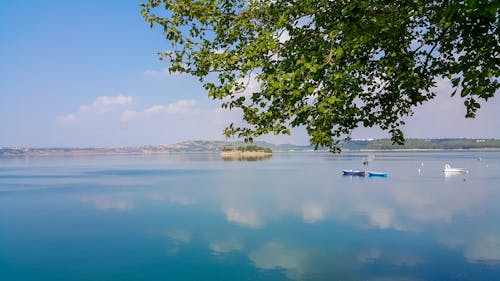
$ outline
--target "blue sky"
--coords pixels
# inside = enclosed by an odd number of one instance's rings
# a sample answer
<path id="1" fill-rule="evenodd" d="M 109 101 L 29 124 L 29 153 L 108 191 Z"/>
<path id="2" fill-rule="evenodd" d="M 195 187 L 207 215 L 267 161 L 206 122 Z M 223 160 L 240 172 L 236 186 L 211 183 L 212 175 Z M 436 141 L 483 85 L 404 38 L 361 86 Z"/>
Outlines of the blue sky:
<path id="1" fill-rule="evenodd" d="M 121 146 L 170 143 L 193 139 L 224 140 L 222 129 L 231 122 L 239 120 L 239 113 L 220 110 L 217 102 L 211 101 L 196 80 L 185 75 L 171 74 L 165 71 L 166 65 L 158 60 L 156 53 L 169 48 L 159 29 L 150 29 L 140 16 L 139 1 L 130 0 L 114 1 L 18 1 L 0 0 L 0 145 L 40 146 Z M 439 95 L 436 100 L 417 110 L 404 129 L 408 137 L 500 137 L 500 131 L 495 123 L 500 104 L 497 97 L 484 104 L 476 120 L 465 120 L 462 102 L 459 98 L 450 99 L 446 82 L 441 80 L 438 84 Z M 263 140 L 304 144 L 309 140 L 302 129 L 294 130 L 292 137 L 262 137 Z M 363 138 L 388 136 L 377 129 L 358 129 L 353 136 Z"/>

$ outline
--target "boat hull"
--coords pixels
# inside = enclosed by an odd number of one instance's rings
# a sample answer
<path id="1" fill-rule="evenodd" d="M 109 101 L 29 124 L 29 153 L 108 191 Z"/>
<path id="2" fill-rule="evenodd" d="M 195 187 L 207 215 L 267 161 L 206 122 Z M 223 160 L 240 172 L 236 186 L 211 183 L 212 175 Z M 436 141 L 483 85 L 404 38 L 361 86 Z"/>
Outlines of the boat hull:
<path id="1" fill-rule="evenodd" d="M 443 172 L 446 173 L 468 173 L 468 170 L 464 168 L 454 168 L 452 167 L 448 164 L 446 164 L 444 169 Z"/>
<path id="2" fill-rule="evenodd" d="M 466 169 L 458 168 L 453 168 L 449 169 L 444 169 L 443 171 L 446 173 L 466 173 L 467 171 Z"/>
<path id="3" fill-rule="evenodd" d="M 373 172 L 368 172 L 368 176 L 373 177 L 387 177 L 388 175 L 387 173 Z"/>
<path id="4" fill-rule="evenodd" d="M 344 176 L 358 176 L 362 177 L 366 176 L 366 172 L 364 171 L 358 171 L 348 170 L 344 170 L 342 171 Z"/>

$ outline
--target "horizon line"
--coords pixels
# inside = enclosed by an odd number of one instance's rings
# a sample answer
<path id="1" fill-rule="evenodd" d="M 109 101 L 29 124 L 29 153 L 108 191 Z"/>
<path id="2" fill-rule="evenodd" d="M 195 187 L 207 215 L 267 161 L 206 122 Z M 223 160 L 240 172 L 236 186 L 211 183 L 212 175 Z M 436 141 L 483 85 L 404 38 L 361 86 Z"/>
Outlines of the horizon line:
<path id="1" fill-rule="evenodd" d="M 165 146 L 185 143 L 188 142 L 220 142 L 233 143 L 237 143 L 240 141 L 218 140 L 195 139 L 193 140 L 186 140 L 178 142 L 173 143 L 153 144 L 131 145 L 121 146 L 120 145 L 114 146 L 95 146 L 91 145 L 85 146 L 33 146 L 11 145 L 0 145 L 0 149 L 11 148 L 21 148 L 44 149 L 64 149 L 77 148 L 81 149 L 90 148 L 104 149 L 119 148 L 134 148 L 152 146 Z M 405 142 L 409 140 L 477 140 L 500 140 L 500 139 L 496 138 L 458 137 L 440 137 L 438 138 L 405 138 Z M 310 143 L 306 144 L 278 143 L 268 141 L 258 140 L 253 142 L 254 143 L 262 142 L 267 143 L 274 145 L 282 145 L 305 146 L 312 146 Z M 390 138 L 357 138 L 353 139 L 345 140 L 345 142 L 356 141 L 366 141 L 368 142 L 378 140 L 390 140 Z M 241 143 L 245 143 L 242 140 Z"/>

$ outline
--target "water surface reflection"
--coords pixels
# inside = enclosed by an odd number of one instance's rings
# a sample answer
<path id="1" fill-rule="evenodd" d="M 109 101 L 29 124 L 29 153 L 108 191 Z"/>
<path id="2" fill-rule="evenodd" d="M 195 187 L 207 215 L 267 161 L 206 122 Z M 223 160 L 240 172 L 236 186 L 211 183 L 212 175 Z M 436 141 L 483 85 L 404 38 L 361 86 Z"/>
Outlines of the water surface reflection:
<path id="1" fill-rule="evenodd" d="M 370 163 L 370 169 L 390 171 L 389 178 L 356 178 L 342 177 L 340 170 L 357 167 L 363 157 L 357 154 L 336 156 L 325 154 L 278 154 L 264 162 L 226 162 L 213 156 L 173 157 L 103 158 L 95 167 L 82 165 L 81 160 L 36 162 L 27 164 L 1 162 L 0 177 L 0 245 L 0 264 L 7 265 L 0 272 L 1 280 L 37 280 L 41 277 L 61 276 L 64 280 L 79 274 L 85 280 L 135 280 L 139 276 L 147 276 L 148 280 L 172 279 L 179 280 L 440 280 L 495 280 L 500 278 L 500 224 L 496 223 L 500 197 L 500 154 L 490 152 L 477 161 L 477 155 L 470 153 L 438 154 L 434 153 L 416 154 L 393 153 L 376 155 Z M 466 177 L 444 177 L 442 163 L 452 161 L 470 169 Z M 71 175 L 55 185 L 50 176 L 57 170 L 57 175 Z M 32 177 L 20 177 L 32 173 L 41 175 L 34 184 Z M 30 184 L 29 190 L 14 187 Z M 64 272 L 59 269 L 64 265 L 70 268 Z"/>

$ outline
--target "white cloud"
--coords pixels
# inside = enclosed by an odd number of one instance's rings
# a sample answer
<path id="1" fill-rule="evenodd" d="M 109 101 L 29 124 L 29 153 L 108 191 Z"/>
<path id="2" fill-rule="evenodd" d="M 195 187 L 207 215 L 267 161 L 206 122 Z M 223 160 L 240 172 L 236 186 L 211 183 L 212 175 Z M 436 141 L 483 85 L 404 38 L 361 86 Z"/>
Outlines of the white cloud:
<path id="1" fill-rule="evenodd" d="M 250 253 L 249 256 L 255 267 L 262 269 L 284 269 L 288 278 L 300 280 L 308 271 L 307 267 L 311 258 L 309 253 L 301 249 L 289 246 L 276 242 L 270 242 Z"/>
<path id="2" fill-rule="evenodd" d="M 250 258 L 256 267 L 263 269 L 271 269 L 275 268 L 294 269 L 299 268 L 307 256 L 303 251 L 296 249 L 291 248 L 277 242 L 269 242 L 256 250 L 251 252 L 249 255 Z"/>
<path id="3" fill-rule="evenodd" d="M 240 241 L 236 239 L 233 238 L 228 240 L 223 240 L 213 241 L 209 243 L 209 247 L 211 251 L 215 254 L 220 254 L 233 252 L 237 251 L 241 251 L 243 248 L 243 243 Z"/>
<path id="4" fill-rule="evenodd" d="M 96 98 L 92 104 L 92 106 L 97 107 L 105 107 L 117 105 L 119 106 L 123 106 L 127 105 L 132 104 L 133 100 L 134 100 L 131 96 L 127 96 L 120 95 L 116 96 L 100 96 Z"/>
<path id="5" fill-rule="evenodd" d="M 56 118 L 59 133 L 67 135 L 69 140 L 66 145 L 73 146 L 87 146 L 91 145 L 100 146 L 122 146 L 170 143 L 196 139 L 224 140 L 222 131 L 230 122 L 239 122 L 241 114 L 235 114 L 239 111 L 218 112 L 214 109 L 218 107 L 218 103 L 208 100 L 182 99 L 166 103 L 146 104 L 142 106 L 134 104 L 122 106 L 93 107 L 92 103 L 85 105 L 79 110 L 71 115 L 60 116 Z M 101 99 L 99 104 L 103 104 L 103 100 Z"/>
<path id="6" fill-rule="evenodd" d="M 225 208 L 224 212 L 228 221 L 237 223 L 244 226 L 252 228 L 259 228 L 262 224 L 262 223 L 256 212 L 252 210 L 240 210 L 233 208 Z"/>
<path id="7" fill-rule="evenodd" d="M 130 96 L 119 95 L 117 96 L 100 96 L 95 99 L 90 105 L 81 105 L 76 113 L 73 113 L 62 116 L 58 116 L 56 120 L 62 121 L 66 123 L 75 121 L 81 118 L 86 115 L 91 115 L 89 116 L 100 114 L 112 112 L 118 108 L 123 107 L 130 105 L 134 102 L 134 98 Z M 126 117 L 130 117 L 130 114 Z"/>
<path id="8" fill-rule="evenodd" d="M 101 123 L 105 123 L 112 119 L 118 120 L 124 123 L 143 117 L 164 114 L 185 114 L 198 113 L 197 101 L 193 99 L 183 99 L 167 104 L 153 105 L 148 108 L 140 110 L 136 109 L 130 109 L 130 105 L 134 104 L 134 98 L 131 96 L 117 95 L 119 96 L 98 96 L 91 104 L 80 106 L 78 112 L 56 117 L 57 121 L 61 123 L 72 123 L 78 120 L 86 120 L 86 122 Z"/>
<path id="9" fill-rule="evenodd" d="M 191 99 L 189 100 L 180 100 L 176 102 L 164 105 L 155 105 L 143 111 L 147 114 L 156 114 L 160 113 L 175 114 L 180 114 L 193 113 L 198 111 L 197 106 L 196 108 L 197 103 L 195 100 Z"/>
<path id="10" fill-rule="evenodd" d="M 368 213 L 370 220 L 372 224 L 373 225 L 382 229 L 388 228 L 392 226 L 393 226 L 393 219 L 390 210 L 382 208 L 377 208 L 379 209 L 370 210 L 372 211 Z"/>
<path id="11" fill-rule="evenodd" d="M 440 234 L 437 238 L 438 241 L 451 248 L 457 248 L 462 250 L 465 258 L 472 262 L 485 262 L 500 263 L 500 238 L 498 229 L 483 229 L 485 225 L 481 225 L 476 228 L 465 229 L 460 233 L 456 231 L 449 231 L 448 233 Z M 492 227 L 491 225 L 486 227 Z"/>
<path id="12" fill-rule="evenodd" d="M 90 113 L 95 112 L 101 112 L 101 113 L 110 111 L 115 108 L 122 107 L 130 105 L 134 102 L 134 98 L 130 96 L 119 95 L 117 96 L 100 96 L 96 98 L 90 105 L 84 105 L 80 106 L 77 114 L 85 113 L 90 112 Z"/>
<path id="13" fill-rule="evenodd" d="M 320 204 L 308 203 L 309 204 L 305 204 L 302 208 L 302 213 L 303 221 L 307 223 L 313 223 L 321 220 L 324 219 L 324 212 L 321 205 Z"/>
<path id="14" fill-rule="evenodd" d="M 76 115 L 74 114 L 66 114 L 68 115 L 60 116 L 57 117 L 58 121 L 65 123 L 69 123 L 75 121 L 76 119 Z"/>
<path id="15" fill-rule="evenodd" d="M 155 77 L 166 76 L 170 74 L 167 68 L 163 68 L 165 69 L 157 70 L 148 70 L 144 71 L 143 75 L 147 77 Z"/>
<path id="16" fill-rule="evenodd" d="M 74 113 L 58 116 L 55 120 L 58 127 L 58 134 L 66 136 L 67 140 L 64 145 L 71 146 L 130 146 L 150 144 L 173 143 L 188 140 L 199 139 L 224 140 L 223 130 L 228 124 L 233 123 L 237 126 L 244 125 L 241 119 L 242 113 L 241 109 L 225 110 L 220 108 L 221 101 L 211 101 L 207 99 L 188 99 L 174 100 L 168 103 L 154 103 L 146 104 L 141 100 L 142 107 L 135 103 L 135 97 L 126 98 L 118 96 L 114 98 L 97 98 L 87 104 L 80 106 Z M 277 141 L 275 136 L 261 138 L 272 141 Z M 305 143 L 303 141 L 292 141 L 287 139 L 283 142 Z"/>

